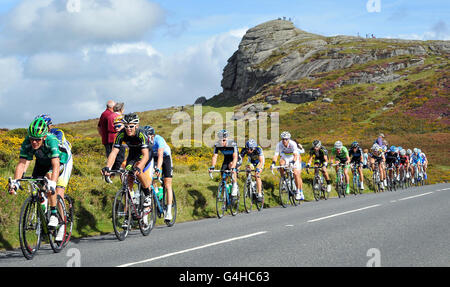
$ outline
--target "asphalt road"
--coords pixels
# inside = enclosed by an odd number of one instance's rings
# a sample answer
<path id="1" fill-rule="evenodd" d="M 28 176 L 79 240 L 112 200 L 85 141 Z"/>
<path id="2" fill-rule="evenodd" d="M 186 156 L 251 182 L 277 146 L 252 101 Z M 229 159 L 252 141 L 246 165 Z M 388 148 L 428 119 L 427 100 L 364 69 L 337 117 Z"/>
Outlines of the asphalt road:
<path id="1" fill-rule="evenodd" d="M 402 266 L 450 266 L 450 184 L 438 184 L 400 191 L 375 194 L 351 195 L 344 199 L 332 198 L 326 201 L 302 203 L 300 207 L 276 207 L 249 214 L 243 213 L 233 217 L 229 214 L 221 219 L 213 218 L 176 224 L 172 227 L 157 226 L 148 237 L 143 237 L 138 230 L 131 232 L 125 241 L 119 243 L 114 234 L 74 240 L 59 254 L 54 254 L 48 245 L 42 246 L 33 260 L 27 262 L 20 250 L 0 252 L 0 267 L 9 266 L 27 267 L 40 266 L 74 266 L 91 267 L 110 266 L 236 267 L 323 266 L 329 267 Z"/>

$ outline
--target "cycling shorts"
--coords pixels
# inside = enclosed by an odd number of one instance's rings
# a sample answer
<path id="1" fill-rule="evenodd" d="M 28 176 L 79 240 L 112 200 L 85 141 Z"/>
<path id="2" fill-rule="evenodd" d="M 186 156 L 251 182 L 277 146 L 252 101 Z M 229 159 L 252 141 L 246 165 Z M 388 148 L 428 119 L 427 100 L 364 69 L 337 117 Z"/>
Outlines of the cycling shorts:
<path id="1" fill-rule="evenodd" d="M 281 153 L 281 158 L 287 163 L 285 164 L 290 164 L 294 159 L 294 155 L 287 155 L 283 153 Z M 296 169 L 301 170 L 302 166 L 301 167 L 300 161 L 301 160 L 297 159 L 294 164 L 294 169 Z"/>

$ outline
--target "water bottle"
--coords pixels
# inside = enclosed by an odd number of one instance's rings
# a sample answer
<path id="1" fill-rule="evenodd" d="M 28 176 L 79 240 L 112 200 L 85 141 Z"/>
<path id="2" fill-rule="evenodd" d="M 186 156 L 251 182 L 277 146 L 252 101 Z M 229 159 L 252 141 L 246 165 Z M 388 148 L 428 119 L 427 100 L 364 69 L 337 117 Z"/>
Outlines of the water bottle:
<path id="1" fill-rule="evenodd" d="M 232 184 L 227 184 L 226 187 L 227 193 L 230 194 L 231 194 Z"/>
<path id="2" fill-rule="evenodd" d="M 163 187 L 159 186 L 161 187 L 158 187 L 157 195 L 159 200 L 162 200 L 163 196 Z"/>
<path id="3" fill-rule="evenodd" d="M 47 198 L 43 192 L 41 195 L 41 207 L 44 213 L 48 210 L 47 209 L 48 202 Z"/>

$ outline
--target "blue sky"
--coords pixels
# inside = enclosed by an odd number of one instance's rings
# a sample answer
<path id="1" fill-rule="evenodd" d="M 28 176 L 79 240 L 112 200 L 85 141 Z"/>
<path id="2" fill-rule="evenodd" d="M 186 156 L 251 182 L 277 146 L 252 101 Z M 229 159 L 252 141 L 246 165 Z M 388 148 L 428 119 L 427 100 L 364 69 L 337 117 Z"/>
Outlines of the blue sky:
<path id="1" fill-rule="evenodd" d="M 326 36 L 341 35 L 373 34 L 377 37 L 398 38 L 422 40 L 450 40 L 450 1 L 384 0 L 297 1 L 289 0 L 229 0 L 225 1 L 189 0 L 0 0 L 0 106 L 6 107 L 0 116 L 1 127 L 13 128 L 25 126 L 36 114 L 51 113 L 56 123 L 81 120 L 98 117 L 108 99 L 125 102 L 126 111 L 142 111 L 177 105 L 192 104 L 199 96 L 212 97 L 222 91 L 220 84 L 223 69 L 229 57 L 233 54 L 246 30 L 263 22 L 281 17 L 291 18 L 297 28 Z M 80 1 L 80 10 L 75 13 L 67 8 L 67 1 Z M 370 12 L 366 6 L 369 1 L 381 4 L 378 12 Z"/>

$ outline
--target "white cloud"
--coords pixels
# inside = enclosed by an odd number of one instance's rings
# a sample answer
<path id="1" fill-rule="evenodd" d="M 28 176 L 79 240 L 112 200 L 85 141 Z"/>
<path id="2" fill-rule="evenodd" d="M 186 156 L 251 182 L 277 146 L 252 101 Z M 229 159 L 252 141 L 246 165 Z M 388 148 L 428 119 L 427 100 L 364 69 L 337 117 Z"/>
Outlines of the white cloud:
<path id="1" fill-rule="evenodd" d="M 165 13 L 159 5 L 143 0 L 79 0 L 81 4 L 80 12 L 76 13 L 69 12 L 66 6 L 66 1 L 56 0 L 24 0 L 7 16 L 2 26 L 2 34 L 0 38 L 0 50 L 4 53 L 14 53 L 29 54 L 54 51 L 71 51 L 90 45 L 110 44 L 118 42 L 136 41 L 164 22 Z"/>

